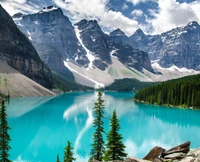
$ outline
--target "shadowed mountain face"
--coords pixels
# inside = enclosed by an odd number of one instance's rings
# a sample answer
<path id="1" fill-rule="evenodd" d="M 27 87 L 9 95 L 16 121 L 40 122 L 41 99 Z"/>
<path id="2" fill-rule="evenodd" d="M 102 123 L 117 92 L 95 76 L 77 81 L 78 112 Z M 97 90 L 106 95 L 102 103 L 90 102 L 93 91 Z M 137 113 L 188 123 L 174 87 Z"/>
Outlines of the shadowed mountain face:
<path id="1" fill-rule="evenodd" d="M 74 28 L 68 18 L 64 16 L 62 10 L 52 6 L 52 7 L 45 8 L 39 12 L 35 14 L 27 15 L 23 15 L 16 17 L 18 14 L 13 17 L 22 32 L 26 34 L 26 35 L 33 44 L 37 51 L 40 57 L 52 70 L 57 72 L 62 75 L 71 80 L 74 80 L 73 75 L 64 65 L 63 60 L 66 60 L 66 58 L 74 60 L 76 57 L 80 57 L 77 61 L 83 64 L 88 61 L 84 56 L 85 52 L 82 47 L 78 44 L 78 40 L 75 35 Z M 80 55 L 84 55 L 81 58 Z"/>
<path id="2" fill-rule="evenodd" d="M 2 59 L 7 62 L 10 66 L 14 68 L 23 74 L 27 76 L 33 80 L 46 87 L 51 88 L 52 86 L 52 78 L 51 73 L 48 67 L 42 62 L 35 49 L 32 45 L 28 39 L 17 27 L 12 19 L 6 11 L 0 6 L 0 22 L 1 20 L 0 27 L 0 59 Z"/>
<path id="3" fill-rule="evenodd" d="M 180 68 L 184 67 L 189 69 L 200 70 L 200 27 L 198 23 L 196 22 L 189 22 L 186 26 L 175 28 L 167 32 L 163 33 L 160 35 L 145 35 L 142 31 L 141 29 L 137 30 L 129 39 L 129 43 L 132 47 L 137 48 L 144 51 L 148 53 L 151 60 L 159 60 L 159 64 L 163 67 L 170 67 L 173 65 L 175 65 Z"/>
<path id="4" fill-rule="evenodd" d="M 61 9 L 52 6 L 45 8 L 36 14 L 26 15 L 18 14 L 13 17 L 16 23 L 33 44 L 38 52 L 42 60 L 49 65 L 51 69 L 65 76 L 68 75 L 63 71 L 68 71 L 69 77 L 69 69 L 65 68 L 62 62 L 67 60 L 72 62 L 82 67 L 89 68 L 87 67 L 97 68 L 103 71 L 107 69 L 112 63 L 111 59 L 114 49 L 117 54 L 115 55 L 124 65 L 132 67 L 140 71 L 144 68 L 150 71 L 153 71 L 151 67 L 150 61 L 147 54 L 144 52 L 134 49 L 130 46 L 128 46 L 121 42 L 116 42 L 110 39 L 120 33 L 120 31 L 116 31 L 116 32 L 109 36 L 104 33 L 101 29 L 96 20 L 83 20 L 77 23 L 73 27 L 71 23 L 67 17 L 63 15 L 63 13 Z M 126 40 L 126 36 L 121 31 L 121 35 L 122 34 Z"/>

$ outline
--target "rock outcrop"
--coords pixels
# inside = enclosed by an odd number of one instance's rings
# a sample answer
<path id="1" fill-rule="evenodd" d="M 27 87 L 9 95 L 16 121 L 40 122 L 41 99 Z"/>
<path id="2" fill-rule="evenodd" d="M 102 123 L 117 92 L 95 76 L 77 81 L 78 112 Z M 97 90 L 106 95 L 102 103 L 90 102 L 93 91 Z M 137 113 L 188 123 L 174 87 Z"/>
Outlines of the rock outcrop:
<path id="1" fill-rule="evenodd" d="M 0 6 L 0 22 L 1 20 L 0 27 L 0 59 L 5 61 L 12 67 L 33 80 L 46 87 L 51 88 L 52 86 L 52 78 L 51 73 L 48 67 L 42 62 L 35 49 L 32 45 L 28 39 L 17 27 L 12 19 L 6 11 Z"/>
<path id="2" fill-rule="evenodd" d="M 147 160 L 148 160 L 152 161 L 158 157 L 164 152 L 166 152 L 164 151 L 166 150 L 161 147 L 155 146 L 157 147 L 155 147 L 142 159 Z"/>
<path id="3" fill-rule="evenodd" d="M 196 149 L 190 149 L 190 141 L 189 141 L 182 144 L 172 148 L 166 151 L 161 147 L 157 146 L 155 147 L 142 159 L 137 158 L 133 157 L 128 157 L 123 160 L 115 160 L 111 162 L 152 162 L 150 161 L 157 162 L 195 162 L 200 162 L 200 148 Z M 94 160 L 93 162 L 99 162 L 95 160 Z"/>
<path id="4" fill-rule="evenodd" d="M 157 146 L 152 149 L 143 159 L 156 162 L 163 161 L 161 162 L 166 161 L 182 160 L 187 157 L 190 157 L 191 152 L 190 154 L 186 154 L 189 152 L 190 148 L 190 141 L 189 141 L 187 142 L 186 142 L 182 144 L 172 148 L 166 151 L 162 148 Z"/>
<path id="5" fill-rule="evenodd" d="M 188 153 L 188 152 L 190 149 L 190 141 L 186 142 L 180 145 L 170 149 L 164 152 L 163 152 L 161 156 L 164 157 L 170 154 L 177 153 Z"/>

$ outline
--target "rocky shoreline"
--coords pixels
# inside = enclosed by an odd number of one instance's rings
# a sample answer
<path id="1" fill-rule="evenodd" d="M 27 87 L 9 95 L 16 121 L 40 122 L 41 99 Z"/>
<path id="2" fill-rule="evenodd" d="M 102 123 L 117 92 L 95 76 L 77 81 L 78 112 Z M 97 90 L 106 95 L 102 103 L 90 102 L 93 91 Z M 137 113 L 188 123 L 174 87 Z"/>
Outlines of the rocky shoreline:
<path id="1" fill-rule="evenodd" d="M 196 149 L 191 149 L 190 146 L 190 141 L 187 141 L 187 142 L 167 150 L 161 147 L 157 146 L 150 150 L 150 151 L 143 159 L 139 159 L 134 157 L 127 157 L 124 161 L 116 160 L 112 161 L 115 162 L 200 162 L 200 148 Z M 93 162 L 99 162 L 95 160 L 94 160 Z"/>

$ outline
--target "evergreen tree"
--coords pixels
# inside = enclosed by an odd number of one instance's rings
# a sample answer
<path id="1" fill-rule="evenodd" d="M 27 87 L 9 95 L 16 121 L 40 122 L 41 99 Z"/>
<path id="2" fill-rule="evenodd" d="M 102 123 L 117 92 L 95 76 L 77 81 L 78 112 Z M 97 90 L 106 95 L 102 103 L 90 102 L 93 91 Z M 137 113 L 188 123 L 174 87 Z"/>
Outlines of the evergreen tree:
<path id="1" fill-rule="evenodd" d="M 3 162 L 11 162 L 11 160 L 9 160 L 9 153 L 8 153 L 11 148 L 9 145 L 9 141 L 11 141 L 10 137 L 8 133 L 8 130 L 10 130 L 10 127 L 8 126 L 7 117 L 6 111 L 5 102 L 6 101 L 2 100 L 0 112 L 0 161 Z"/>
<path id="2" fill-rule="evenodd" d="M 200 95 L 200 75 L 195 75 L 193 76 L 189 76 L 177 79 L 164 82 L 163 82 L 159 84 L 148 87 L 137 92 L 134 98 L 135 98 L 136 101 L 140 101 L 150 103 L 162 105 L 169 105 L 185 107 L 191 107 L 195 108 L 200 109 L 200 99 L 199 101 Z"/>
<path id="3" fill-rule="evenodd" d="M 105 154 L 103 159 L 106 161 L 119 160 L 123 160 L 127 155 L 124 150 L 125 149 L 125 145 L 122 142 L 122 135 L 118 132 L 120 128 L 119 121 L 117 118 L 116 112 L 114 109 L 114 111 L 111 118 L 110 125 L 110 130 L 107 135 L 107 141 Z"/>
<path id="4" fill-rule="evenodd" d="M 99 90 L 98 94 L 98 98 L 96 103 L 95 101 L 94 110 L 94 119 L 93 123 L 95 128 L 95 131 L 93 135 L 93 142 L 91 152 L 90 154 L 91 156 L 89 161 L 92 161 L 94 159 L 100 161 L 102 161 L 103 155 L 105 150 L 104 146 L 103 133 L 105 133 L 104 130 L 103 124 L 104 124 L 103 120 L 104 116 L 104 109 L 105 107 L 103 103 L 104 103 L 104 100 L 102 98 L 102 94 Z"/>
<path id="5" fill-rule="evenodd" d="M 73 148 L 72 146 L 71 148 L 71 144 L 68 140 L 68 144 L 65 148 L 64 155 L 64 162 L 72 162 L 76 160 L 77 159 L 73 157 L 73 150 L 72 152 Z"/>
<path id="6" fill-rule="evenodd" d="M 59 154 L 57 154 L 57 158 L 56 162 L 60 162 L 59 158 Z"/>

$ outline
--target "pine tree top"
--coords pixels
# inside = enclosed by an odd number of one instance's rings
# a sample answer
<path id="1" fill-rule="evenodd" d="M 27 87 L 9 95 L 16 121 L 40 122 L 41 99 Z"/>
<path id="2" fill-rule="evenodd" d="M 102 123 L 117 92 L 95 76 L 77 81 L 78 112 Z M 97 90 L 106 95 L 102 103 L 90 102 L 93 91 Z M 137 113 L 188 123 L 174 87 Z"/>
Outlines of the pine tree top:
<path id="1" fill-rule="evenodd" d="M 73 157 L 73 153 L 74 154 L 72 150 L 73 150 L 73 146 L 72 148 L 71 144 L 69 140 L 68 143 L 66 147 L 65 146 L 64 157 L 64 162 L 72 162 L 76 160 L 77 159 Z"/>
<path id="2" fill-rule="evenodd" d="M 118 132 L 120 128 L 120 126 L 119 121 L 117 117 L 116 110 L 114 110 L 110 121 L 110 127 L 111 127 L 108 133 L 107 134 L 106 153 L 105 151 L 104 158 L 102 158 L 106 161 L 119 160 L 124 160 L 122 159 L 128 155 L 124 152 L 125 146 L 122 142 L 122 135 Z"/>

